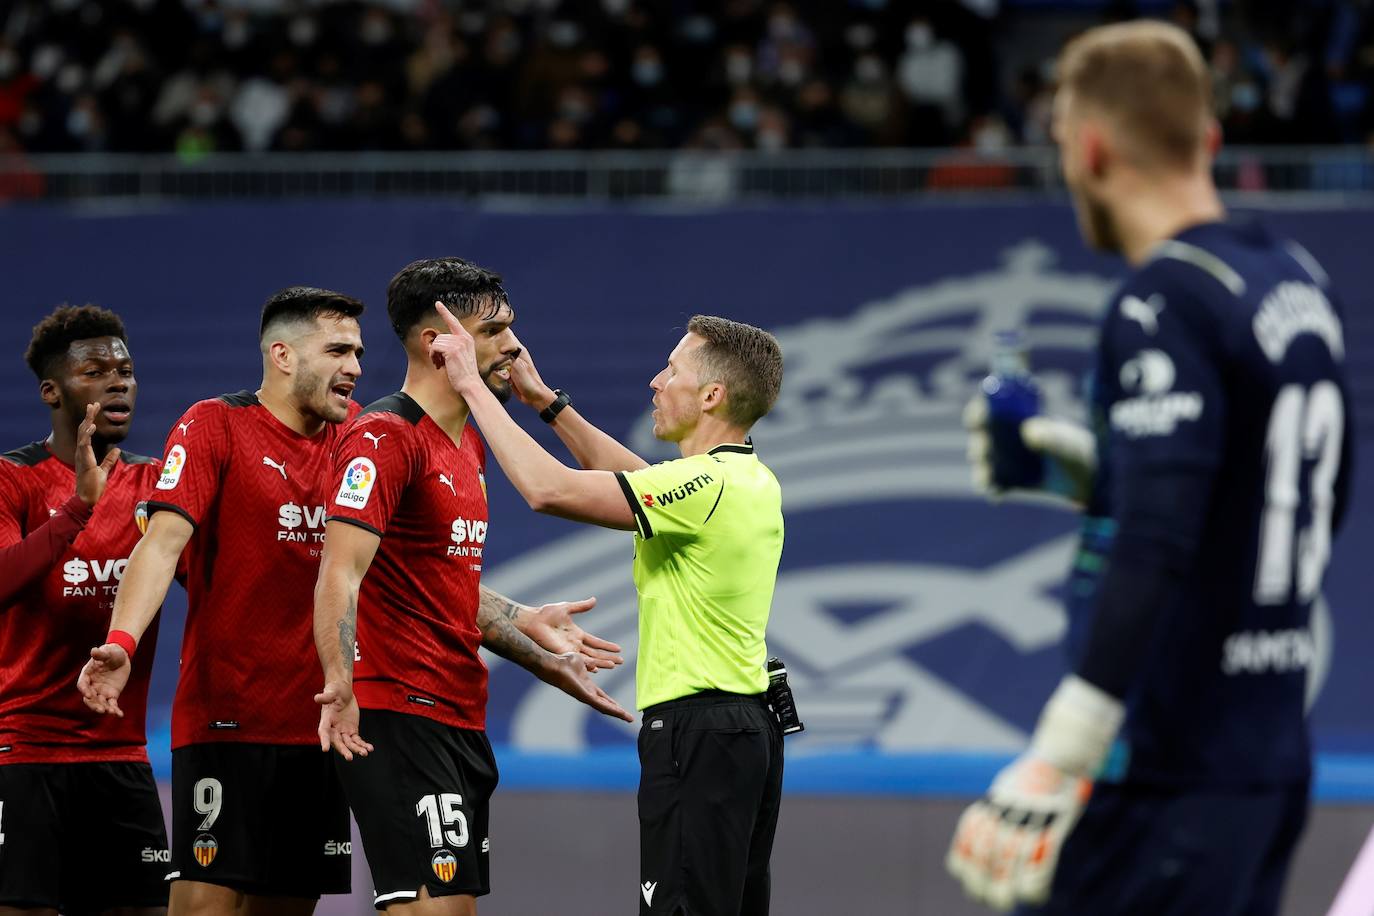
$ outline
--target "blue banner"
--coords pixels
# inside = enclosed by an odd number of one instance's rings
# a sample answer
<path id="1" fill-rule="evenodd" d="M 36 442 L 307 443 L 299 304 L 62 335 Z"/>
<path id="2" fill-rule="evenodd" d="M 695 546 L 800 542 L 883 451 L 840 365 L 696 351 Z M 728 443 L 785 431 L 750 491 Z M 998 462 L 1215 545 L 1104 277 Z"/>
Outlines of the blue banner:
<path id="1" fill-rule="evenodd" d="M 257 386 L 261 370 L 256 338 L 259 305 L 276 288 L 300 283 L 328 287 L 364 298 L 367 352 L 358 397 L 365 402 L 400 387 L 403 355 L 385 320 L 385 283 L 412 259 L 458 253 L 504 273 L 517 316 L 515 327 L 549 383 L 569 390 L 582 413 L 653 460 L 674 454 L 650 436 L 648 384 L 694 312 L 718 313 L 764 326 L 779 335 L 787 358 L 783 397 L 753 439 L 783 485 L 787 538 L 769 635 L 770 649 L 786 659 L 807 731 L 789 742 L 789 779 L 797 790 L 963 793 L 980 789 L 995 765 L 1020 747 L 1063 667 L 1060 591 L 1074 546 L 1074 515 L 1044 502 L 989 503 L 970 489 L 959 415 L 987 366 L 992 331 L 1025 326 L 1051 411 L 1081 416 L 1081 386 L 1101 309 L 1123 267 L 1084 250 L 1068 207 L 1055 203 L 757 207 L 718 210 L 542 209 L 534 212 L 415 202 L 173 206 L 138 210 L 15 208 L 0 212 L 8 360 L 0 368 L 0 444 L 7 448 L 44 436 L 48 419 L 20 357 L 31 326 L 57 303 L 95 301 L 121 312 L 129 328 L 141 389 L 131 449 L 155 454 L 178 412 L 195 399 Z M 1361 448 L 1356 507 L 1340 535 L 1314 626 L 1319 658 L 1310 678 L 1324 796 L 1374 798 L 1374 721 L 1366 714 L 1374 673 L 1363 657 L 1374 636 L 1360 559 L 1374 551 L 1374 453 Z M 637 633 L 629 535 L 536 516 L 493 470 L 486 583 L 528 604 L 594 595 L 600 600 L 584 625 L 634 651 Z M 594 715 L 493 658 L 489 732 L 501 749 L 505 785 L 633 786 L 635 728 Z M 1374 419 L 1374 310 L 1356 239 L 1374 234 L 1374 214 L 1365 211 L 1284 209 L 1256 215 L 1314 252 L 1347 298 L 1347 347 L 1361 420 Z M 170 598 L 150 711 L 150 750 L 163 762 L 184 598 Z M 627 707 L 633 704 L 633 662 L 598 678 Z M 558 442 L 527 410 L 512 405 L 521 422 L 558 455 Z"/>

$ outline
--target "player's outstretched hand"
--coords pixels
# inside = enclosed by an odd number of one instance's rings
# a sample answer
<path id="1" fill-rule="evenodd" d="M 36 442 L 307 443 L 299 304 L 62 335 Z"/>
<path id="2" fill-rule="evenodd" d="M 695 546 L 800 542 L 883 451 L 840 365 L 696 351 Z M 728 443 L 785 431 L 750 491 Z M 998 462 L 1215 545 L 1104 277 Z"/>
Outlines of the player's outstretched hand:
<path id="1" fill-rule="evenodd" d="M 455 391 L 462 393 L 465 385 L 474 381 L 480 383 L 481 379 L 476 360 L 474 340 L 456 317 L 440 302 L 435 302 L 435 308 L 450 331 L 437 336 L 430 347 L 430 355 L 436 368 L 444 369 L 451 385 Z"/>
<path id="2" fill-rule="evenodd" d="M 556 397 L 552 389 L 544 383 L 537 370 L 528 351 L 522 347 L 520 354 L 511 364 L 510 379 L 517 398 L 524 404 L 537 410 L 541 410 L 549 405 Z"/>
<path id="3" fill-rule="evenodd" d="M 99 404 L 88 403 L 85 417 L 79 426 L 74 459 L 74 468 L 76 480 L 76 495 L 89 506 L 94 506 L 103 494 L 111 471 L 120 454 L 120 450 L 114 447 L 110 448 L 101 462 L 97 463 L 94 456 L 93 439 L 96 427 L 95 418 L 99 410 Z"/>
<path id="4" fill-rule="evenodd" d="M 620 645 L 585 632 L 573 619 L 572 615 L 584 613 L 595 606 L 597 600 L 593 597 L 577 601 L 546 604 L 530 611 L 528 621 L 522 629 L 526 635 L 546 650 L 557 655 L 572 653 L 580 655 L 588 671 L 613 668 L 623 663 Z"/>
<path id="5" fill-rule="evenodd" d="M 87 707 L 100 714 L 112 714 L 121 718 L 123 714 L 118 705 L 118 699 L 129 679 L 131 672 L 130 660 L 124 648 L 117 644 L 107 644 L 91 649 L 89 659 L 78 677 L 77 687 Z"/>
<path id="6" fill-rule="evenodd" d="M 536 671 L 541 680 L 562 690 L 567 694 L 606 715 L 632 723 L 634 718 L 603 690 L 593 682 L 579 654 L 569 653 L 552 656 L 548 662 Z"/>
<path id="7" fill-rule="evenodd" d="M 359 708 L 351 687 L 345 684 L 330 681 L 326 684 L 321 692 L 315 696 L 315 702 L 321 705 L 321 715 L 318 731 L 322 751 L 326 752 L 332 747 L 348 761 L 352 761 L 354 754 L 365 756 L 374 748 L 359 735 Z"/>
<path id="8" fill-rule="evenodd" d="M 971 805 L 962 815 L 946 859 L 947 870 L 961 882 L 968 896 L 996 909 L 1005 911 L 1019 904 L 1039 904 L 1047 901 L 1062 845 L 1083 810 L 1091 790 L 1091 781 L 1062 771 L 1048 761 L 1026 753 L 1005 768 L 995 779 L 985 798 Z"/>
<path id="9" fill-rule="evenodd" d="M 1021 422 L 1020 432 L 1022 440 L 1029 449 L 1049 458 L 1044 489 L 1064 497 L 1080 505 L 1085 505 L 1090 495 L 1096 468 L 1096 442 L 1091 430 L 1071 421 L 1043 416 L 1033 416 Z M 999 496 L 1003 491 L 993 480 L 993 443 L 988 428 L 987 401 L 981 393 L 968 402 L 963 413 L 963 423 L 968 433 L 967 453 L 975 490 L 993 497 Z"/>

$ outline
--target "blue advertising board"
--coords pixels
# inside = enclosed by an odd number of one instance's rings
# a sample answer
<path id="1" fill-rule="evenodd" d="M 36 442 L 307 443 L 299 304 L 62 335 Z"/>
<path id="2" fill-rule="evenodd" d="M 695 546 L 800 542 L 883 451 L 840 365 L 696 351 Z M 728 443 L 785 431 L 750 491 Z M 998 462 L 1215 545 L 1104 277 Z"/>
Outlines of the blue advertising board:
<path id="1" fill-rule="evenodd" d="M 970 793 L 980 790 L 997 765 L 1021 747 L 1041 705 L 1063 671 L 1061 588 L 1074 547 L 1075 516 L 1043 501 L 989 502 L 970 488 L 959 414 L 987 367 L 993 330 L 1023 326 L 1052 413 L 1082 415 L 1081 388 L 1101 310 L 1123 266 L 1085 251 L 1067 205 L 1045 202 L 792 206 L 699 210 L 476 207 L 433 202 L 179 205 L 128 210 L 28 207 L 0 210 L 5 358 L 0 364 L 0 443 L 9 448 L 44 436 L 48 419 L 20 357 L 32 326 L 56 303 L 94 301 L 120 311 L 129 328 L 141 390 L 131 449 L 156 454 L 172 421 L 194 400 L 258 385 L 257 310 L 270 292 L 293 283 L 330 287 L 364 299 L 367 354 L 357 397 L 365 403 L 399 388 L 405 362 L 385 319 L 385 285 L 394 272 L 413 259 L 457 253 L 504 273 L 517 316 L 515 328 L 548 382 L 572 392 L 580 412 L 651 460 L 675 454 L 650 435 L 648 385 L 694 312 L 723 314 L 773 330 L 786 353 L 786 379 L 777 408 L 755 429 L 754 442 L 783 485 L 787 537 L 769 635 L 770 649 L 786 658 L 807 731 L 789 742 L 789 786 L 793 791 Z M 1325 595 L 1313 622 L 1319 657 L 1310 677 L 1321 797 L 1374 799 L 1374 720 L 1366 713 L 1374 675 L 1365 658 L 1374 637 L 1361 558 L 1374 550 L 1374 455 L 1360 448 L 1356 506 L 1336 544 Z M 493 469 L 485 582 L 527 604 L 596 595 L 584 625 L 626 647 L 627 665 L 597 677 L 627 707 L 632 705 L 636 625 L 631 536 L 535 515 Z M 630 788 L 637 778 L 633 726 L 600 717 L 493 657 L 489 728 L 508 786 Z M 1365 439 L 1374 419 L 1374 307 L 1355 240 L 1374 233 L 1374 212 L 1283 209 L 1253 215 L 1299 240 L 1321 260 L 1346 299 L 1348 356 Z M 176 589 L 168 604 L 149 714 L 151 754 L 163 772 L 183 599 Z M 511 405 L 521 423 L 558 455 L 558 442 L 529 411 Z"/>

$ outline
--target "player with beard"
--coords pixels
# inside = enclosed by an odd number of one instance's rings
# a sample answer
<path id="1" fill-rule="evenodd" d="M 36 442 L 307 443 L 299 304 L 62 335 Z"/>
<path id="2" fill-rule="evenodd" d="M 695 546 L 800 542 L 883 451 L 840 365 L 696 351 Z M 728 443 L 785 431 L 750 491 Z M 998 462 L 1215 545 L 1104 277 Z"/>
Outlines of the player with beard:
<path id="1" fill-rule="evenodd" d="M 119 911 L 126 916 L 151 916 L 165 912 L 167 842 L 158 793 L 145 749 L 144 715 L 151 664 L 130 682 L 126 702 L 134 716 L 124 720 L 92 719 L 71 690 L 70 678 L 92 642 L 104 641 L 111 608 L 128 557 L 139 537 L 135 506 L 156 478 L 159 462 L 114 447 L 128 435 L 138 389 L 123 323 L 113 312 L 92 306 L 63 306 L 36 326 L 25 359 L 39 380 L 39 396 L 50 409 L 51 433 L 44 439 L 0 455 L 0 692 L 0 912 L 46 913 Z M 151 658 L 157 634 L 150 629 L 143 652 Z"/>
<path id="2" fill-rule="evenodd" d="M 155 616 L 181 555 L 189 561 L 187 621 L 172 725 L 173 783 L 172 908 L 174 912 L 309 913 L 320 895 L 350 891 L 351 847 L 347 807 L 329 760 L 314 749 L 318 710 L 311 700 L 318 682 L 308 659 L 312 642 L 309 606 L 324 530 L 323 488 L 329 476 L 329 455 L 344 422 L 359 411 L 351 396 L 361 371 L 360 301 L 328 290 L 293 286 L 274 295 L 264 304 L 259 333 L 264 370 L 261 388 L 199 402 L 187 410 L 168 434 L 166 465 L 148 496 L 149 530 L 132 557 L 112 625 L 132 640 L 94 648 L 78 683 L 91 709 L 120 716 L 120 693 L 130 675 L 129 650 Z M 532 615 L 574 650 L 581 648 L 564 604 Z"/>
<path id="3" fill-rule="evenodd" d="M 402 390 L 370 405 L 346 428 L 334 451 L 334 480 L 315 601 L 315 640 L 325 677 L 319 722 L 320 747 L 338 750 L 336 761 L 372 870 L 375 906 L 399 912 L 468 916 L 476 912 L 475 898 L 489 891 L 488 802 L 497 780 L 496 765 L 485 730 L 488 673 L 477 649 L 485 646 L 598 710 L 629 721 L 629 715 L 595 685 L 574 654 L 553 655 L 534 644 L 512 624 L 516 608 L 479 586 L 488 522 L 482 443 L 468 421 L 468 408 L 431 361 L 431 344 L 444 328 L 433 303 L 443 300 L 476 336 L 486 387 L 501 399 L 511 396 L 510 366 L 521 350 L 510 327 L 515 317 L 498 276 L 456 257 L 414 262 L 400 271 L 388 286 L 388 314 L 409 358 Z"/>
<path id="4" fill-rule="evenodd" d="M 1308 674 L 1316 654 L 1310 616 L 1349 496 L 1353 440 L 1341 316 L 1328 276 L 1303 247 L 1245 222 L 1227 221 L 1210 169 L 1221 138 L 1210 108 L 1210 77 L 1193 40 L 1179 28 L 1151 21 L 1093 28 L 1070 43 L 1060 59 L 1054 133 L 1082 232 L 1091 246 L 1122 255 L 1134 269 L 1109 303 L 1100 333 L 1091 406 L 1096 446 L 1089 472 L 1082 554 L 1070 594 L 1071 668 L 1043 710 L 1027 751 L 998 775 L 985 798 L 964 812 L 947 865 L 971 895 L 1000 909 L 1030 903 L 1038 914 L 1264 915 L 1278 912 L 1286 873 L 1308 812 L 1312 751 L 1304 712 Z M 1028 420 L 1021 437 L 1073 462 L 1072 437 Z"/>

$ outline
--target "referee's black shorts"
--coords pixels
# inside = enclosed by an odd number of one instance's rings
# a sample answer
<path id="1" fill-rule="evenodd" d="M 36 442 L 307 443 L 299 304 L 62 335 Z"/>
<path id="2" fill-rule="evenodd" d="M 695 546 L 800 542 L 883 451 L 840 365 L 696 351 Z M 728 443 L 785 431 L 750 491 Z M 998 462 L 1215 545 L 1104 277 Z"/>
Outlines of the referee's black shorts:
<path id="1" fill-rule="evenodd" d="M 639 903 L 640 916 L 761 916 L 768 913 L 770 890 L 769 864 L 781 799 L 783 772 L 782 733 L 763 696 L 746 696 L 716 691 L 703 692 L 646 708 L 638 741 L 641 775 L 638 797 L 641 861 Z"/>

